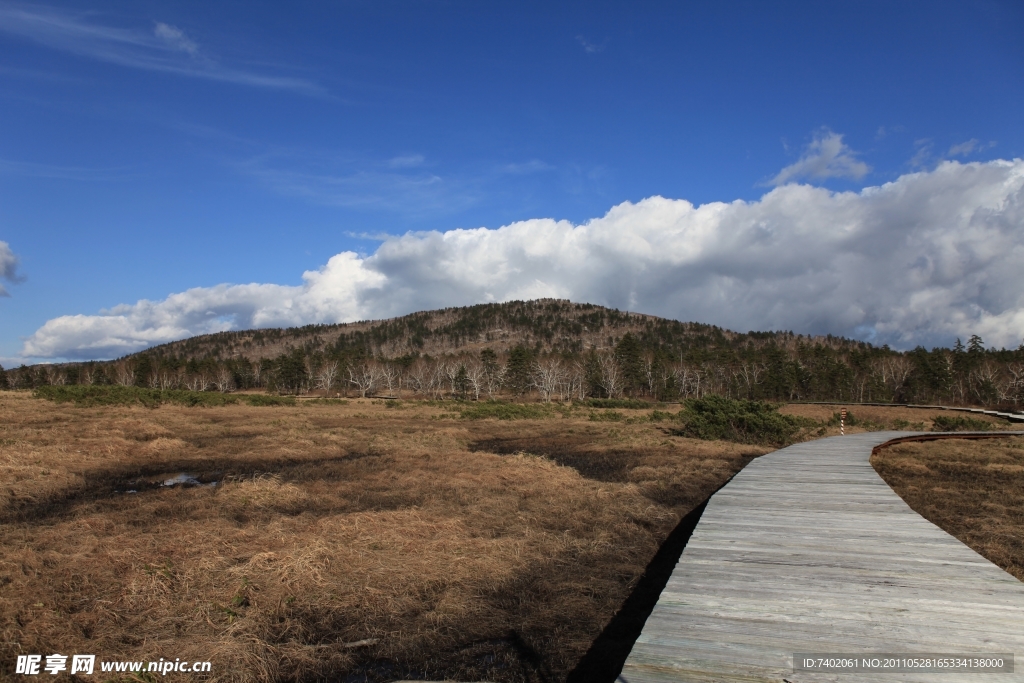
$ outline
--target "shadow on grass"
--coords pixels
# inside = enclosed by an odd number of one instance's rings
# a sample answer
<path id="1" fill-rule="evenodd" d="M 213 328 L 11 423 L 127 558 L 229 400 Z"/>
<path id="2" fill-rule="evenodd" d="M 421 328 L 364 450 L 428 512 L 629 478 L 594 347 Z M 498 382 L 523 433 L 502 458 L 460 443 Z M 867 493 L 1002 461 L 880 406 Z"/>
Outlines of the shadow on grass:
<path id="1" fill-rule="evenodd" d="M 636 587 L 566 679 L 566 683 L 613 683 L 617 680 L 626 660 L 667 583 L 709 501 L 710 497 L 685 515 L 664 542 L 654 557 L 647 566 Z"/>

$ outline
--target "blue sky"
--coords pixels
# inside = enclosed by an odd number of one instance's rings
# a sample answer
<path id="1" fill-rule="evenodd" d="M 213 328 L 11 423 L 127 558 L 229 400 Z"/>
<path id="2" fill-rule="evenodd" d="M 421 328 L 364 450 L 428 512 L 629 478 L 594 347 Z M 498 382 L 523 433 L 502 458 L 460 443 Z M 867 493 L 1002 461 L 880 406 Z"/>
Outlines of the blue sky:
<path id="1" fill-rule="evenodd" d="M 1006 344 L 1024 335 L 1024 283 L 996 259 L 1024 248 L 1020 215 L 1005 208 L 1018 198 L 1024 142 L 1024 5 L 1018 2 L 558 3 L 360 2 L 318 3 L 11 3 L 0 0 L 0 279 L 0 362 L 6 366 L 27 359 L 109 357 L 178 335 L 255 324 L 323 322 L 406 313 L 418 306 L 455 305 L 527 295 L 557 295 L 744 329 L 768 327 L 846 334 L 901 344 L 944 343 L 975 328 Z M 802 277 L 839 269 L 823 251 L 805 255 L 812 265 L 745 280 L 713 247 L 658 240 L 683 229 L 737 237 L 750 217 L 720 223 L 677 202 L 660 224 L 639 208 L 646 197 L 775 209 L 773 236 L 796 230 L 801 203 L 826 192 L 817 229 L 827 231 L 843 213 L 842 192 L 863 198 L 858 230 L 919 225 L 900 244 L 943 243 L 966 226 L 949 223 L 938 237 L 922 221 L 925 204 L 883 208 L 863 188 L 913 182 L 930 192 L 962 192 L 955 212 L 1002 211 L 985 235 L 989 254 L 920 253 L 932 279 L 907 301 L 887 302 L 880 292 L 836 303 L 850 309 L 838 318 L 807 305 L 749 304 L 755 291 L 819 298 L 858 286 L 857 274 L 828 286 Z M 588 263 L 530 254 L 538 234 L 500 228 L 545 218 L 567 231 L 600 220 L 589 234 L 630 235 L 629 246 L 662 244 L 678 257 L 659 271 L 648 259 L 615 264 L 578 251 L 610 272 L 647 270 L 668 284 L 663 288 L 584 279 Z M 504 283 L 486 282 L 490 272 L 453 274 L 475 249 L 504 254 L 490 268 L 510 271 Z M 977 265 L 959 275 L 935 265 L 945 257 Z M 320 298 L 294 302 L 320 273 Z M 220 284 L 265 285 L 260 291 L 216 290 Z M 695 285 L 696 272 L 720 283 L 712 292 Z M 344 252 L 354 253 L 343 271 L 327 267 Z M 624 205 L 633 212 L 616 224 L 608 212 Z M 1016 290 L 995 301 L 983 297 L 994 288 Z M 192 290 L 200 303 L 167 303 Z M 853 249 L 864 264 L 882 258 Z M 848 247 L 824 240 L 825 251 Z"/>

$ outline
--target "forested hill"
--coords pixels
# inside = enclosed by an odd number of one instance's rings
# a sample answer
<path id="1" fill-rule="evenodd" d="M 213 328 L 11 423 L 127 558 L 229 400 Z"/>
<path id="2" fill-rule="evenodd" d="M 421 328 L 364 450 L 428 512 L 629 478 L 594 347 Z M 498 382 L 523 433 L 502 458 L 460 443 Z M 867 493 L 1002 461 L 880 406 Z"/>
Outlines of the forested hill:
<path id="1" fill-rule="evenodd" d="M 671 320 L 649 315 L 562 300 L 545 299 L 469 306 L 421 312 L 386 320 L 288 328 L 224 332 L 199 336 L 154 347 L 142 352 L 157 358 L 174 357 L 188 360 L 244 358 L 251 361 L 274 358 L 299 348 L 308 353 L 339 353 L 391 358 L 413 355 L 439 356 L 491 349 L 500 354 L 522 345 L 535 353 L 579 354 L 591 349 L 601 350 L 614 347 L 626 333 L 632 333 L 644 347 L 677 356 L 692 349 L 761 347 L 769 344 L 792 348 L 798 343 L 822 344 L 836 350 L 867 349 L 868 344 L 837 337 L 813 337 L 786 332 L 761 332 L 737 333 L 707 324 Z"/>
<path id="2" fill-rule="evenodd" d="M 0 372 L 0 387 L 29 388 L 45 384 L 105 384 L 199 391 L 263 390 L 280 393 L 369 396 L 374 395 L 444 398 L 614 398 L 625 396 L 669 401 L 715 394 L 745 399 L 871 401 L 1003 406 L 1015 410 L 1024 403 L 1024 345 L 1014 350 L 989 350 L 976 334 L 953 348 L 917 349 L 901 352 L 839 337 L 817 337 L 785 332 L 734 332 L 706 324 L 682 322 L 569 301 L 547 299 L 427 311 L 383 321 L 230 332 L 200 336 L 159 346 L 115 361 L 45 365 Z"/>

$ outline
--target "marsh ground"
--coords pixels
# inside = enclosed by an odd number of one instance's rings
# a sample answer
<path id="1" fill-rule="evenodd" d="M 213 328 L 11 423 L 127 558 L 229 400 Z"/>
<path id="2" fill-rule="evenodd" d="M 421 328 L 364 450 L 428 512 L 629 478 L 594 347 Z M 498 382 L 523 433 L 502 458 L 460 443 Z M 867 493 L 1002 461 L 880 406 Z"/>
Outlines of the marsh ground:
<path id="1" fill-rule="evenodd" d="M 902 443 L 884 449 L 872 457 L 872 464 L 887 483 L 917 512 L 1020 580 L 1024 581 L 1024 437 L 1001 439 L 973 440 L 953 439 L 939 441 Z"/>
<path id="2" fill-rule="evenodd" d="M 386 681 L 404 678 L 507 681 L 563 681 L 637 584 L 650 560 L 681 518 L 753 458 L 772 448 L 673 437 L 667 410 L 570 408 L 539 405 L 460 408 L 451 404 L 359 400 L 267 406 L 79 406 L 39 400 L 24 392 L 0 392 L 0 672 L 9 674 L 17 653 L 96 653 L 107 659 L 150 661 L 161 657 L 212 661 L 214 681 Z M 931 411 L 857 407 L 849 429 L 931 429 Z M 792 406 L 782 410 L 807 419 L 801 439 L 838 434 L 838 424 L 827 424 L 839 406 Z M 159 484 L 181 473 L 193 476 L 203 485 L 166 487 Z M 886 477 L 898 483 L 922 466 L 902 464 Z M 1000 462 L 982 473 L 1015 473 L 1020 461 Z M 962 477 L 940 486 L 954 492 L 971 483 Z M 1020 530 L 1020 505 L 998 502 L 1013 513 Z"/>
<path id="3" fill-rule="evenodd" d="M 0 397 L 0 665 L 8 674 L 17 653 L 96 653 L 107 659 L 154 660 L 160 657 L 213 661 L 215 680 L 393 680 L 404 676 L 502 681 L 563 680 L 628 595 L 653 555 L 680 518 L 765 448 L 681 439 L 647 418 L 651 411 L 547 411 L 544 418 L 509 421 L 465 419 L 439 405 L 371 401 L 263 407 L 80 407 L 35 399 L 22 392 L 1 392 Z M 158 483 L 182 472 L 216 486 L 164 487 Z"/>

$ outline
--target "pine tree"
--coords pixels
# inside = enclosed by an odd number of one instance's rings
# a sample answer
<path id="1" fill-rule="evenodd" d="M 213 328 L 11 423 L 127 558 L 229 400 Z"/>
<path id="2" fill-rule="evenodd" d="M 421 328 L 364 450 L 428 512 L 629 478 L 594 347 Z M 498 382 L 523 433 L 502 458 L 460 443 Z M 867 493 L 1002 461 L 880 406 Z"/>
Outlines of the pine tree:
<path id="1" fill-rule="evenodd" d="M 641 347 L 639 341 L 632 333 L 627 332 L 615 348 L 615 358 L 624 377 L 626 391 L 634 395 L 644 386 L 645 380 Z"/>
<path id="2" fill-rule="evenodd" d="M 529 390 L 531 383 L 531 374 L 530 370 L 531 356 L 530 351 L 521 345 L 517 345 L 511 351 L 506 365 L 505 386 L 517 397 L 521 396 Z"/>

